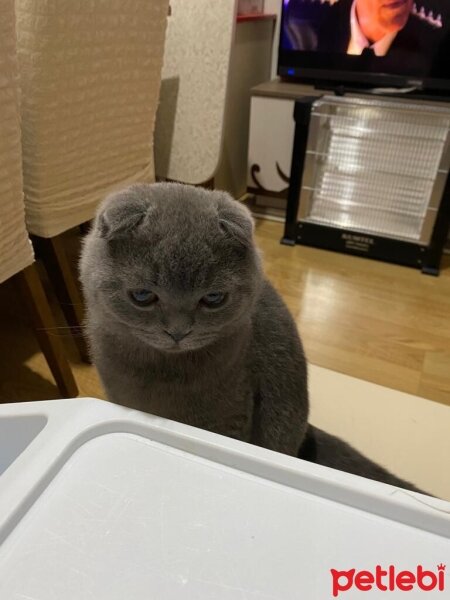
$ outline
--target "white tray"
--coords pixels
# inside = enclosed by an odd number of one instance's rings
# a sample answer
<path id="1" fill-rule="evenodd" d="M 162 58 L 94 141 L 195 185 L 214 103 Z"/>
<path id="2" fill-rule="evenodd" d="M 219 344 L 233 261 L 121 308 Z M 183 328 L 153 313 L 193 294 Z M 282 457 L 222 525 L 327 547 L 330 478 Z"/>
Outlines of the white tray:
<path id="1" fill-rule="evenodd" d="M 438 564 L 447 562 L 450 555 L 450 504 L 324 468 L 182 425 L 92 399 L 2 405 L 0 409 L 0 488 L 0 600 L 173 600 L 240 600 L 333 599 L 331 569 L 374 571 L 376 564 L 414 571 L 418 564 L 435 572 Z M 375 589 L 368 593 L 353 589 L 339 594 L 338 598 L 444 598 L 450 587 L 447 573 L 446 592 L 394 591 L 384 594 Z"/>

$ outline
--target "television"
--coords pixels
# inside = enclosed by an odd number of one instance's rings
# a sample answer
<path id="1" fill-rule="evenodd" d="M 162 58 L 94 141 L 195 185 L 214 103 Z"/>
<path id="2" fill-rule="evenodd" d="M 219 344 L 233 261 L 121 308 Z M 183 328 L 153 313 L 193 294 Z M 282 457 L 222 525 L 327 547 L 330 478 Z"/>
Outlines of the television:
<path id="1" fill-rule="evenodd" d="M 282 0 L 282 15 L 279 46 L 278 73 L 282 78 L 315 82 L 318 87 L 326 83 L 363 87 L 410 87 L 435 95 L 450 96 L 450 0 Z"/>

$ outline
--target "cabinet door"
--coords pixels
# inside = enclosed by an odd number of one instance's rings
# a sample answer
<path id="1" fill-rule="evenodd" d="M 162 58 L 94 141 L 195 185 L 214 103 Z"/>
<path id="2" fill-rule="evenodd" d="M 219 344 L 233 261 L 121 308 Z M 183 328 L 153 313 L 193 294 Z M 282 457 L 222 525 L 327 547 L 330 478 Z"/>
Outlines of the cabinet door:
<path id="1" fill-rule="evenodd" d="M 289 180 L 294 132 L 294 121 L 293 117 L 294 101 L 285 99 L 255 96 L 251 100 L 251 111 L 247 179 L 247 188 L 249 192 L 259 195 L 267 195 L 273 197 L 286 198 Z"/>

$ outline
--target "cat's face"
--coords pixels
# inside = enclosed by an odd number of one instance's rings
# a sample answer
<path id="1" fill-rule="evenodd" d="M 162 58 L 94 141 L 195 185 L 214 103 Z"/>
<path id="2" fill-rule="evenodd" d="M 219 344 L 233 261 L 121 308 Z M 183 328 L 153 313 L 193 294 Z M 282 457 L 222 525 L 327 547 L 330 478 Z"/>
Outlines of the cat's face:
<path id="1" fill-rule="evenodd" d="M 95 225 L 86 242 L 81 263 L 82 279 L 87 301 L 95 314 L 107 322 L 121 322 L 121 330 L 153 348 L 167 352 L 192 351 L 208 345 L 237 329 L 249 316 L 261 282 L 260 261 L 252 239 L 252 222 L 248 211 L 223 193 L 174 184 L 136 185 L 108 199 L 100 209 Z"/>

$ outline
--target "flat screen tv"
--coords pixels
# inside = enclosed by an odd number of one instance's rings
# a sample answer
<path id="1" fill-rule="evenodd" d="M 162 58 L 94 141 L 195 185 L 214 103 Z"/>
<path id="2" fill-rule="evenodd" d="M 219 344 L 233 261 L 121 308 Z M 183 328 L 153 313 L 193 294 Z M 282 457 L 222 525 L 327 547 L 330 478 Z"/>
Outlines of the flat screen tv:
<path id="1" fill-rule="evenodd" d="M 424 91 L 450 93 L 450 0 L 283 0 L 278 66 L 278 73 L 281 77 L 307 80 L 376 86 L 415 87 Z"/>

